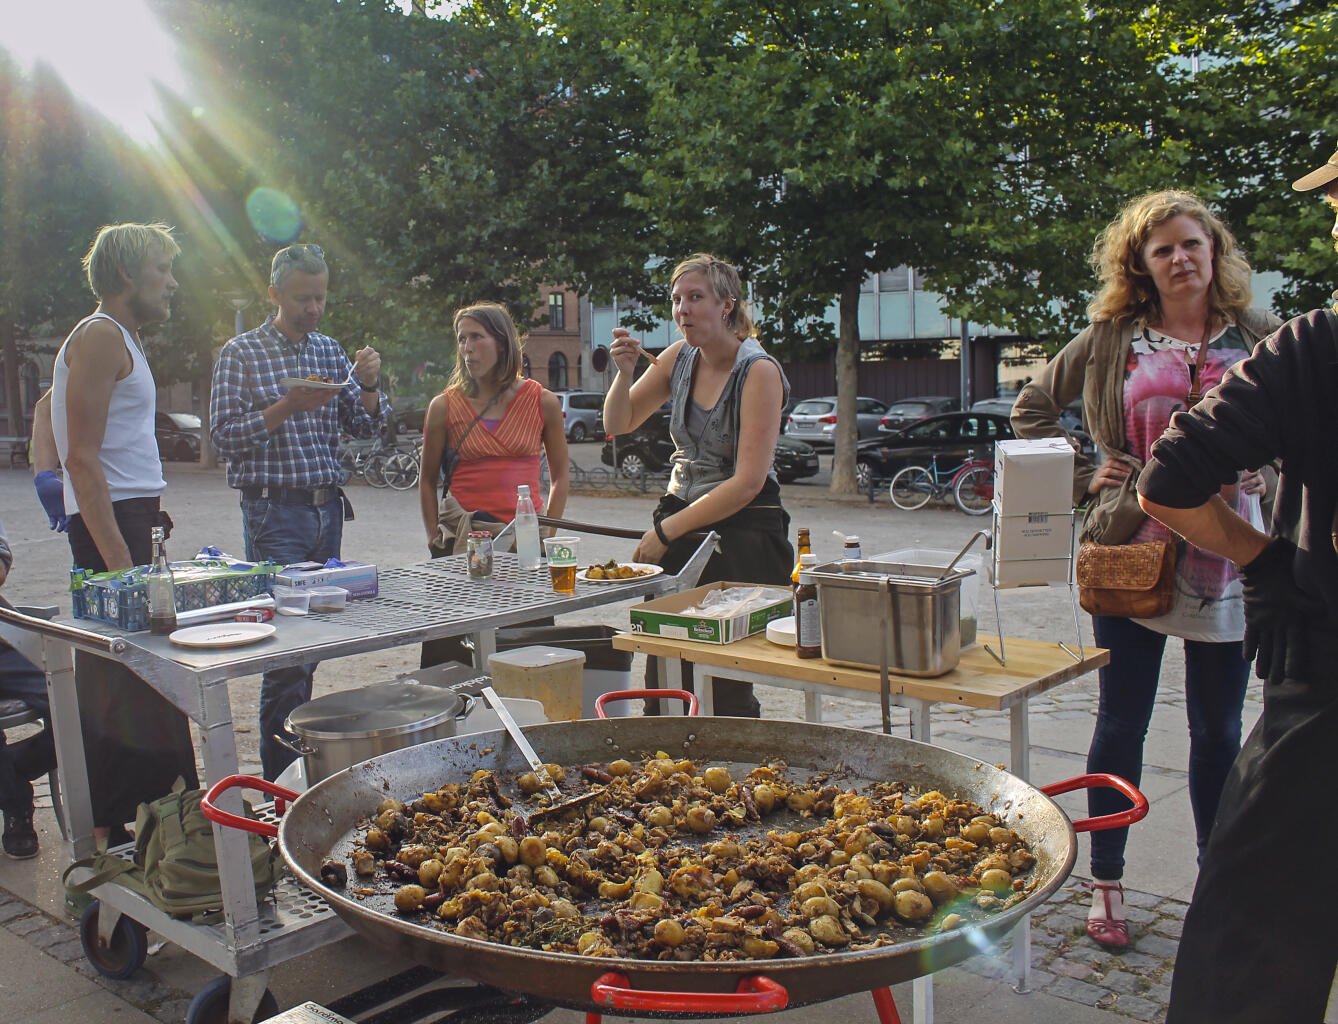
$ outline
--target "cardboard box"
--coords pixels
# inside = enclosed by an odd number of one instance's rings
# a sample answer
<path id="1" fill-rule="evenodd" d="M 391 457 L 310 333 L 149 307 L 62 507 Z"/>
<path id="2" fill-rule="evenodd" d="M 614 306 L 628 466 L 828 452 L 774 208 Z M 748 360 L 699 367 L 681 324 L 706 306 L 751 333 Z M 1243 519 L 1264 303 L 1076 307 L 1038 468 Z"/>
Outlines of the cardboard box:
<path id="1" fill-rule="evenodd" d="M 726 644 L 764 631 L 768 622 L 792 614 L 792 595 L 781 587 L 768 587 L 783 594 L 777 600 L 749 613 L 728 617 L 699 614 L 681 615 L 683 610 L 698 604 L 708 593 L 729 588 L 757 588 L 758 584 L 731 582 L 719 582 L 656 599 L 634 607 L 629 611 L 633 632 L 717 644 Z"/>
<path id="2" fill-rule="evenodd" d="M 995 444 L 995 502 L 1005 515 L 1018 515 L 1035 512 L 1062 513 L 1072 510 L 1074 452 L 1070 444 L 1063 438 L 1001 440 Z"/>
<path id="3" fill-rule="evenodd" d="M 1013 561 L 1031 559 L 1068 559 L 1072 553 L 1074 515 L 1072 511 L 1057 513 L 1035 512 L 1019 515 L 1004 515 L 996 503 L 994 513 L 994 535 L 992 548 L 995 561 Z"/>
<path id="4" fill-rule="evenodd" d="M 1068 585 L 1071 562 L 1067 557 L 1063 559 L 1037 559 L 1010 561 L 994 561 L 991 565 L 995 587 L 1002 588 L 1034 586 L 1053 584 Z"/>
<path id="5" fill-rule="evenodd" d="M 283 567 L 275 577 L 274 584 L 299 589 L 331 585 L 337 586 L 347 591 L 349 599 L 376 597 L 380 591 L 376 564 L 346 561 L 340 567 L 327 567 L 315 562 L 302 562 Z"/>

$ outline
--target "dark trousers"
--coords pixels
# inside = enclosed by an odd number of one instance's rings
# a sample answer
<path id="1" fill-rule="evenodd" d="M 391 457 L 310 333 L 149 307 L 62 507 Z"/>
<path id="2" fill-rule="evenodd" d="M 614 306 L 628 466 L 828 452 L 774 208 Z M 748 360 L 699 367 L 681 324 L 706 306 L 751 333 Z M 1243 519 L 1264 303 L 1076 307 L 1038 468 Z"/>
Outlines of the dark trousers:
<path id="1" fill-rule="evenodd" d="M 779 487 L 770 481 L 754 502 L 725 520 L 708 527 L 720 534 L 718 550 L 708 561 L 699 580 L 700 585 L 722 581 L 767 584 L 789 588 L 794 561 L 793 549 L 788 539 L 789 514 L 779 505 Z M 760 718 L 760 708 L 750 682 L 716 678 L 712 690 L 714 713 L 719 716 Z M 667 572 L 678 573 L 696 550 L 699 542 L 687 537 L 676 539 L 659 562 Z M 647 661 L 646 683 L 651 689 L 665 686 L 693 691 L 691 665 L 683 664 L 680 680 L 660 681 L 658 659 L 650 657 Z M 653 514 L 656 521 L 685 507 L 681 499 L 665 494 Z M 647 702 L 648 714 L 660 714 L 659 702 Z"/>
<path id="2" fill-rule="evenodd" d="M 95 826 L 112 827 L 134 821 L 138 805 L 168 794 L 179 776 L 192 788 L 199 787 L 188 721 L 174 706 L 118 661 L 78 651 L 75 658 L 75 683 L 79 704 Z M 148 564 L 151 558 L 150 529 L 161 522 L 157 498 L 119 501 L 112 504 L 116 522 L 136 565 Z M 68 534 L 75 566 L 105 572 L 105 564 L 82 519 L 78 514 L 72 517 Z"/>
<path id="3" fill-rule="evenodd" d="M 1174 972 L 1167 1024 L 1253 1024 L 1276 1021 L 1291 1024 L 1318 1024 L 1323 1018 L 1338 959 L 1338 935 L 1328 903 L 1326 852 L 1338 848 L 1338 817 L 1330 812 L 1338 763 L 1338 681 L 1335 677 L 1338 639 L 1332 627 L 1309 632 L 1310 678 L 1287 678 L 1264 684 L 1264 711 L 1231 770 L 1185 922 Z M 1263 871 L 1265 889 L 1257 899 L 1253 887 Z"/>
<path id="4" fill-rule="evenodd" d="M 1240 643 L 1213 643 L 1185 640 L 1186 700 L 1190 738 L 1189 791 L 1201 861 L 1213 825 L 1225 782 L 1240 747 L 1242 709 L 1250 667 L 1242 656 Z M 1137 785 L 1141 780 L 1144 742 L 1154 707 L 1166 636 L 1126 618 L 1093 616 L 1096 645 L 1110 649 L 1111 661 L 1099 671 L 1100 693 L 1097 721 L 1087 759 L 1087 771 L 1116 774 Z M 1128 829 L 1092 832 L 1091 870 L 1094 876 L 1105 881 L 1122 878 Z M 1127 799 L 1110 789 L 1089 790 L 1089 811 L 1093 816 L 1115 813 L 1130 806 Z"/>
<path id="5" fill-rule="evenodd" d="M 49 773 L 56 765 L 55 748 L 49 722 L 49 702 L 44 673 L 6 644 L 0 640 L 0 699 L 18 699 L 42 717 L 43 725 L 42 732 L 14 743 L 7 743 L 4 733 L 0 730 L 0 811 L 13 814 L 26 814 L 32 812 L 34 795 L 31 781 Z"/>
<path id="6" fill-rule="evenodd" d="M 265 499 L 241 498 L 246 557 L 253 561 L 268 559 L 284 565 L 307 561 L 322 563 L 340 556 L 344 511 L 342 498 L 337 497 L 321 506 L 282 504 Z M 273 781 L 299 756 L 273 739 L 283 733 L 286 720 L 291 712 L 311 699 L 316 663 L 268 671 L 263 675 L 259 708 L 260 752 L 264 779 Z"/>

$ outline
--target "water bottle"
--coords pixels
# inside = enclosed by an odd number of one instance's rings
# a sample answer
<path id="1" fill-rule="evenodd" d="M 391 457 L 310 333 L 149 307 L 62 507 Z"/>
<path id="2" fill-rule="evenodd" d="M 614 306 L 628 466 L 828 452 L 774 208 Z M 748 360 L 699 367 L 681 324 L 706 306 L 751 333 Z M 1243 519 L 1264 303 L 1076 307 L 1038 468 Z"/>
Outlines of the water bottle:
<path id="1" fill-rule="evenodd" d="M 537 515 L 533 503 L 528 485 L 519 485 L 515 517 L 516 551 L 520 570 L 534 571 L 540 567 L 540 544 Z"/>

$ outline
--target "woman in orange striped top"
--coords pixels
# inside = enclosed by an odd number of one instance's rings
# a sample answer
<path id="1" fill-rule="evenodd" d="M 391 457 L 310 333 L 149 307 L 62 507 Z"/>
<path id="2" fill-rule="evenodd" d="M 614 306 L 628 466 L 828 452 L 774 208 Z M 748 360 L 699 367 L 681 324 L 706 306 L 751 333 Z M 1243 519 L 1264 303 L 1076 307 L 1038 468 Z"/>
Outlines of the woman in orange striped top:
<path id="1" fill-rule="evenodd" d="M 552 516 L 562 516 L 568 496 L 569 458 L 560 403 L 556 396 L 531 379 L 524 378 L 521 342 L 513 321 L 503 305 L 480 302 L 457 311 L 453 319 L 459 353 L 449 386 L 430 402 L 424 421 L 422 463 L 425 469 L 419 480 L 420 508 L 430 546 L 437 535 L 439 473 L 426 471 L 426 467 L 439 467 L 448 444 L 460 453 L 448 490 L 465 509 L 508 523 L 514 516 L 518 485 L 527 484 L 539 507 L 540 453 L 546 453 L 551 480 L 546 502 L 538 510 Z"/>

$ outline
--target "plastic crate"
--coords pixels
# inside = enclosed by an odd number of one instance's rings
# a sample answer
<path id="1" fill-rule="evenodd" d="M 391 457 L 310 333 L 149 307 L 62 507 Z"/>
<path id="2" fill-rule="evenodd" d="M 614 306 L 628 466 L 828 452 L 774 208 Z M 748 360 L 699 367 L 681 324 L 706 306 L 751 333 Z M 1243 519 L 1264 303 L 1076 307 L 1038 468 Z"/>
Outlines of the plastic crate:
<path id="1" fill-rule="evenodd" d="M 278 565 L 272 562 L 244 563 L 218 559 L 202 558 L 171 563 L 175 581 L 175 603 L 177 611 L 183 612 L 230 602 L 243 601 L 272 592 Z M 78 569 L 72 570 L 70 586 L 74 618 L 99 620 L 130 632 L 148 629 L 147 585 L 144 578 L 149 566 L 137 566 L 128 570 L 100 572 Z"/>

